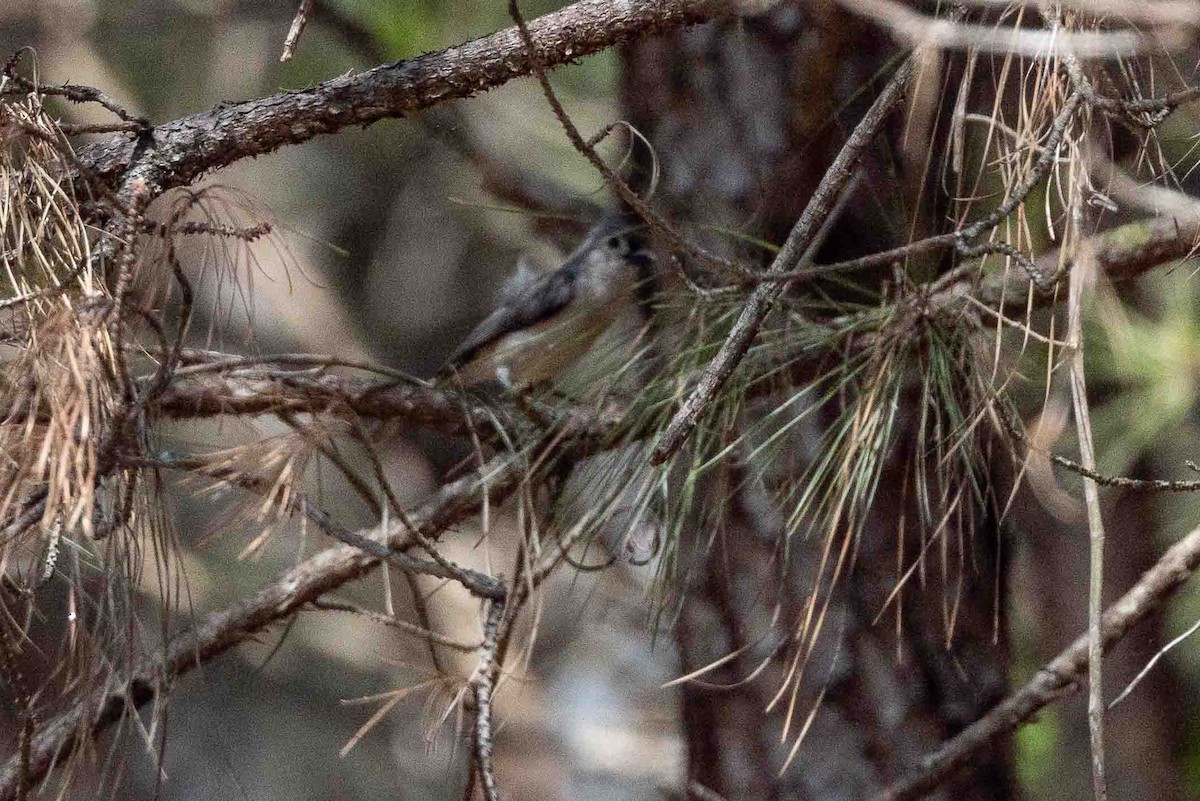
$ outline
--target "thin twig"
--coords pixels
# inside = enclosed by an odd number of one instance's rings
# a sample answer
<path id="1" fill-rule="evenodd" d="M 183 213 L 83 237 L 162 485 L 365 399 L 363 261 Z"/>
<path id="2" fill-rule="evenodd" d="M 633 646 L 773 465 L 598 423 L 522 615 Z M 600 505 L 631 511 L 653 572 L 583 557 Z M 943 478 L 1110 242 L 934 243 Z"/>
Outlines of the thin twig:
<path id="1" fill-rule="evenodd" d="M 963 257 L 972 258 L 990 255 L 1002 255 L 1012 259 L 1031 280 L 1042 290 L 1048 290 L 1057 280 L 1057 276 L 1049 277 L 1043 275 L 1031 259 L 1010 243 L 1006 242 L 985 242 L 974 245 L 959 244 L 958 253 Z"/>
<path id="2" fill-rule="evenodd" d="M 139 131 L 148 130 L 151 126 L 148 119 L 131 113 L 99 89 L 84 85 L 66 84 L 58 86 L 37 84 L 16 73 L 16 62 L 11 61 L 5 66 L 4 75 L 10 80 L 10 86 L 4 88 L 0 93 L 4 95 L 25 94 L 32 94 L 63 97 L 70 102 L 79 104 L 96 103 L 117 116 L 122 122 L 131 124 Z M 27 50 L 23 48 L 14 55 L 18 56 Z"/>
<path id="3" fill-rule="evenodd" d="M 418 378 L 406 372 L 370 361 L 349 359 L 330 355 L 303 353 L 288 353 L 245 356 L 208 351 L 188 350 L 184 355 L 188 363 L 187 367 L 180 369 L 176 374 L 182 376 L 213 372 L 225 372 L 269 364 L 284 364 L 308 367 L 326 368 L 341 367 L 356 369 L 388 376 L 398 380 L 426 387 L 433 387 L 432 382 Z"/>
<path id="4" fill-rule="evenodd" d="M 325 611 L 337 611 L 353 614 L 448 648 L 465 653 L 473 653 L 482 647 L 482 641 L 474 643 L 464 643 L 436 632 L 389 615 L 383 614 L 357 605 L 334 601 L 316 600 L 309 605 L 315 609 Z"/>
<path id="5" fill-rule="evenodd" d="M 271 233 L 275 227 L 269 222 L 260 222 L 250 226 L 237 226 L 194 220 L 180 223 L 160 224 L 144 220 L 142 231 L 146 233 L 153 234 L 164 238 L 172 234 L 193 235 L 206 235 L 239 239 L 249 244 Z"/>
<path id="6" fill-rule="evenodd" d="M 144 408 L 149 405 L 163 394 L 169 386 L 182 359 L 183 345 L 190 326 L 194 301 L 194 294 L 192 286 L 178 258 L 175 237 L 168 236 L 165 258 L 180 292 L 177 332 L 169 354 L 160 366 L 141 402 Z M 183 215 L 187 213 L 198 200 L 199 195 L 191 194 L 187 202 L 181 203 L 164 226 L 162 230 L 169 231 L 176 227 Z"/>
<path id="7" fill-rule="evenodd" d="M 1053 462 L 1088 479 L 1098 485 L 1138 491 L 1192 492 L 1200 491 L 1200 480 L 1180 480 L 1136 479 L 1123 476 L 1106 476 L 1058 454 L 1050 453 L 1049 457 Z"/>
<path id="8" fill-rule="evenodd" d="M 500 629 L 505 610 L 505 603 L 494 601 L 489 603 L 485 620 L 483 642 L 480 661 L 471 682 L 475 697 L 476 721 L 474 737 L 475 757 L 479 780 L 486 801 L 500 801 L 493 757 L 493 745 L 494 727 L 492 699 L 500 669 L 500 659 L 498 654 Z"/>
<path id="9" fill-rule="evenodd" d="M 1084 477 L 1084 496 L 1088 514 L 1089 536 L 1089 695 L 1088 712 L 1093 774 L 1094 799 L 1102 801 L 1108 796 L 1104 774 L 1102 656 L 1100 634 L 1102 600 L 1104 529 L 1096 481 Z M 1082 465 L 1089 470 L 1095 470 L 1095 457 L 1085 380 L 1082 332 L 1082 288 L 1084 265 L 1076 263 L 1069 282 L 1070 289 L 1068 335 L 1070 353 L 1069 370 L 1071 391 Z"/>
<path id="10" fill-rule="evenodd" d="M 312 5 L 312 0 L 301 0 L 285 40 L 279 62 L 285 62 L 291 59 L 294 53 L 301 35 L 307 24 Z"/>
<path id="11" fill-rule="evenodd" d="M 1110 710 L 1126 698 L 1155 666 L 1159 660 L 1177 646 L 1200 630 L 1200 619 L 1184 632 L 1177 636 L 1157 651 L 1154 655 L 1132 680 L 1127 684 L 1125 688 L 1108 706 Z"/>
<path id="12" fill-rule="evenodd" d="M 1147 129 L 1153 129 L 1163 122 L 1170 114 L 1180 106 L 1200 99 L 1200 86 L 1193 86 L 1156 98 L 1140 98 L 1131 100 L 1101 96 L 1094 93 L 1087 100 L 1095 107 L 1110 113 L 1120 113 L 1136 124 Z"/>
<path id="13" fill-rule="evenodd" d="M 1094 801 L 1107 801 L 1107 784 L 1105 774 L 1104 713 L 1101 632 L 1104 545 L 1105 533 L 1097 483 L 1085 477 L 1083 484 L 1089 531 L 1089 578 L 1088 601 L 1089 663 L 1088 718 Z M 1084 359 L 1082 321 L 1084 298 L 1099 269 L 1090 254 L 1083 250 L 1084 206 L 1081 188 L 1076 184 L 1070 208 L 1070 240 L 1076 243 L 1076 251 L 1068 282 L 1068 372 L 1082 467 L 1094 471 L 1096 464 L 1089 403 L 1087 397 Z M 1068 53 L 1062 58 L 1077 98 L 1092 94 L 1091 86 L 1075 54 Z M 1062 28 L 1056 19 L 1051 26 L 1056 32 Z M 1080 165 L 1086 179 L 1086 163 Z"/>

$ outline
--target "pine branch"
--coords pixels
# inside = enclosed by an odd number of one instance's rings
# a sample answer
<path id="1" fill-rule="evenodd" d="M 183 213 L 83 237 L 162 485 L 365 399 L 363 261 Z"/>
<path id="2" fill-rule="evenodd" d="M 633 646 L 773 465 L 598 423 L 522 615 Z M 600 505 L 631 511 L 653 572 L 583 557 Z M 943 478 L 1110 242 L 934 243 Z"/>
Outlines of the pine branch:
<path id="1" fill-rule="evenodd" d="M 797 268 L 857 167 L 859 160 L 892 112 L 904 98 L 905 89 L 914 67 L 914 58 L 910 56 L 904 60 L 880 95 L 868 110 L 822 178 L 812 197 L 766 274 L 790 272 Z M 757 334 L 758 329 L 780 295 L 790 286 L 789 282 L 759 284 L 752 292 L 731 332 L 665 430 L 651 457 L 654 464 L 662 464 L 669 460 L 692 432 L 702 415 L 741 361 Z"/>
<path id="2" fill-rule="evenodd" d="M 325 594 L 364 575 L 381 561 L 381 557 L 358 546 L 343 545 L 325 550 L 286 571 L 246 600 L 222 611 L 210 613 L 185 632 L 177 636 L 154 658 L 148 658 L 124 680 L 97 681 L 98 689 L 77 698 L 69 709 L 41 723 L 30 747 L 26 782 L 36 782 L 88 739 L 120 720 L 123 715 L 153 700 L 172 681 L 250 639 L 269 626 L 288 619 Z M 433 499 L 408 515 L 419 532 L 432 539 L 476 513 L 482 502 L 479 479 L 486 475 L 486 492 L 490 502 L 497 503 L 518 487 L 524 474 L 522 459 L 502 454 L 476 472 L 443 486 Z M 402 553 L 417 545 L 401 523 L 395 523 L 381 541 L 377 527 L 356 533 L 362 538 L 386 545 L 391 552 Z M 21 758 L 17 755 L 0 767 L 0 800 L 14 799 L 22 772 Z"/>
<path id="3" fill-rule="evenodd" d="M 171 188 L 190 184 L 203 175 L 230 164 L 351 127 L 365 126 L 382 119 L 406 117 L 445 101 L 473 96 L 530 73 L 533 67 L 517 29 L 512 28 L 454 47 L 329 80 L 309 88 L 226 105 L 158 125 L 136 137 L 123 135 L 84 149 L 78 158 L 83 168 L 111 188 L 137 178 L 145 181 L 153 198 Z M 637 0 L 616 4 L 601 0 L 583 0 L 528 23 L 541 66 L 556 67 L 633 39 L 705 21 L 725 12 L 729 4 L 723 0 Z"/>

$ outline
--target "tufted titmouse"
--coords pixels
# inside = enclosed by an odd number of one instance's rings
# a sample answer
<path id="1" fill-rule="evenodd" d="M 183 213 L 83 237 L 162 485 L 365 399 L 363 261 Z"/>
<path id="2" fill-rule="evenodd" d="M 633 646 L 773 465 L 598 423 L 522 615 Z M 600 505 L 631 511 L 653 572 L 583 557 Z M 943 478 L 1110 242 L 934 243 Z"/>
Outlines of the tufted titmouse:
<path id="1" fill-rule="evenodd" d="M 439 378 L 450 378 L 468 386 L 494 380 L 511 389 L 523 389 L 555 378 L 574 364 L 623 312 L 635 304 L 648 289 L 652 256 L 645 247 L 637 219 L 627 214 L 611 214 L 602 218 L 588 233 L 581 244 L 559 269 L 539 276 L 524 268 L 504 287 L 498 307 L 469 334 L 439 373 Z"/>

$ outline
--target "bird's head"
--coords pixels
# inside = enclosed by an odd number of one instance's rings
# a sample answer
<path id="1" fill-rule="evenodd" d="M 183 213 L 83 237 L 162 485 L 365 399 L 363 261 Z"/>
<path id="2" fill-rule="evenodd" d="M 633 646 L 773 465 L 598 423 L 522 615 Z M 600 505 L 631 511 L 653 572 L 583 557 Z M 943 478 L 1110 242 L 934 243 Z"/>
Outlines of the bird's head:
<path id="1" fill-rule="evenodd" d="M 636 217 L 628 214 L 610 214 L 601 219 L 589 232 L 582 243 L 564 264 L 564 268 L 573 272 L 579 279 L 578 289 L 597 298 L 610 297 L 628 288 L 646 283 L 650 280 L 654 256 L 647 246 L 645 227 Z"/>

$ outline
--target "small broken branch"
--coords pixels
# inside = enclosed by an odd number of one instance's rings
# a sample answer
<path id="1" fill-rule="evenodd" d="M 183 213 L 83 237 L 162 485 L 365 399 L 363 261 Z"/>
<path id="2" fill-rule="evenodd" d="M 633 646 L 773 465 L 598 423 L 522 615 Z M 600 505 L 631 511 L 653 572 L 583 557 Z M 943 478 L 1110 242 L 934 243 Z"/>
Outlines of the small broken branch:
<path id="1" fill-rule="evenodd" d="M 301 0 L 285 40 L 279 62 L 285 62 L 291 59 L 294 54 L 300 37 L 308 22 L 309 16 L 312 9 L 313 0 Z"/>

